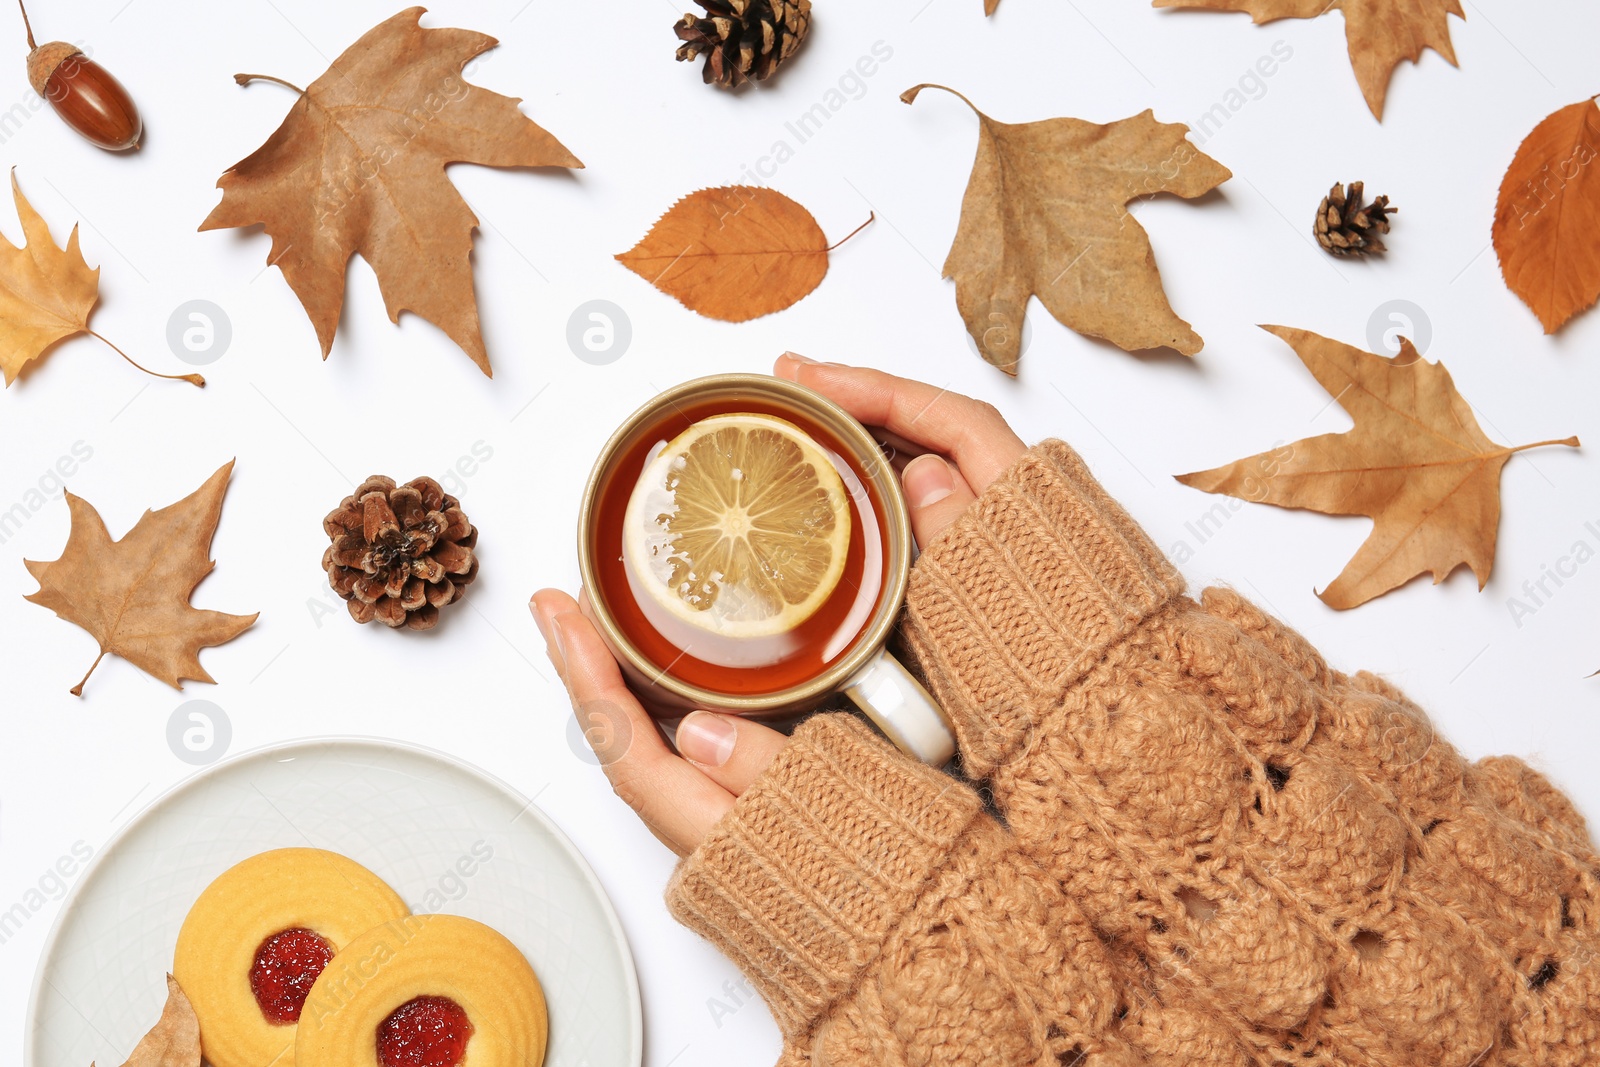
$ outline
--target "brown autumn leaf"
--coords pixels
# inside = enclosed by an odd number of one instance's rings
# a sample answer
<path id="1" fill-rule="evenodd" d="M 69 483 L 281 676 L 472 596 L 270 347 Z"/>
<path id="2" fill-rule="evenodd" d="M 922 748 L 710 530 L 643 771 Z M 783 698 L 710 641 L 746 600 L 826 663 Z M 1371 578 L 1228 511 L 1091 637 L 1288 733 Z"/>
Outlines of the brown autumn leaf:
<path id="1" fill-rule="evenodd" d="M 26 245 L 17 248 L 0 235 L 0 364 L 8 387 L 27 364 L 64 339 L 89 332 L 89 316 L 98 299 L 98 268 L 88 268 L 79 246 L 78 226 L 74 225 L 64 250 L 56 248 L 47 224 L 24 197 L 13 170 L 11 182 Z"/>
<path id="2" fill-rule="evenodd" d="M 133 363 L 119 348 L 89 327 L 89 317 L 98 300 L 99 268 L 88 268 L 79 246 L 78 228 L 75 224 L 64 249 L 56 247 L 47 224 L 22 194 L 13 169 L 11 181 L 26 244 L 15 247 L 0 234 L 0 368 L 7 388 L 29 363 L 41 357 L 57 343 L 82 334 L 94 336 Z M 204 379 L 198 374 L 189 375 L 170 376 L 204 386 Z"/>
<path id="3" fill-rule="evenodd" d="M 991 15 L 997 10 L 1000 0 L 985 0 L 985 15 Z"/>
<path id="4" fill-rule="evenodd" d="M 1381 121 L 1389 83 L 1394 69 L 1403 60 L 1418 61 L 1425 48 L 1433 48 L 1453 66 L 1457 65 L 1449 30 L 1447 15 L 1466 18 L 1458 0 L 1153 0 L 1153 6 L 1243 12 L 1250 14 L 1257 25 L 1284 18 L 1311 19 L 1337 9 L 1344 15 L 1349 57 L 1362 93 L 1373 115 Z"/>
<path id="5" fill-rule="evenodd" d="M 190 1002 L 172 975 L 166 975 L 168 995 L 159 1021 L 141 1040 L 122 1067 L 200 1067 L 202 1051 L 199 1022 Z"/>
<path id="6" fill-rule="evenodd" d="M 957 234 L 942 273 L 956 282 L 956 305 L 983 358 L 1008 374 L 1017 374 L 1025 312 L 1030 296 L 1036 296 L 1059 322 L 1081 333 L 1105 339 L 1130 352 L 1167 346 L 1193 356 L 1204 343 L 1169 305 L 1146 233 L 1125 207 L 1136 198 L 1164 191 L 1194 199 L 1229 179 L 1232 172 L 1188 143 L 1186 125 L 1158 123 L 1151 111 L 1103 125 L 1069 117 L 1013 125 L 990 119 L 960 94 L 938 85 L 918 85 L 900 96 L 909 105 L 925 87 L 954 93 L 979 116 L 979 138 L 975 161 L 963 202 Z"/>
<path id="7" fill-rule="evenodd" d="M 817 288 L 827 273 L 832 247 L 809 211 L 786 195 L 764 187 L 732 186 L 698 190 L 678 200 L 631 250 L 614 256 L 619 262 L 692 310 L 711 318 L 733 322 L 745 321 L 788 308 Z"/>
<path id="8" fill-rule="evenodd" d="M 159 511 L 148 511 L 121 541 L 112 540 L 100 516 L 90 504 L 69 492 L 65 494 L 72 519 L 68 542 L 60 558 L 52 562 L 23 561 L 41 589 L 25 597 L 89 632 L 98 641 L 100 653 L 71 693 L 82 696 L 83 685 L 105 654 L 113 653 L 180 691 L 182 680 L 215 681 L 199 664 L 198 650 L 229 642 L 254 623 L 258 615 L 240 616 L 193 608 L 188 601 L 197 585 L 215 566 L 208 556 L 233 466 L 231 460 L 188 497 Z"/>
<path id="9" fill-rule="evenodd" d="M 262 147 L 221 175 L 224 198 L 201 225 L 201 230 L 262 225 L 273 240 L 268 263 L 279 268 L 312 319 L 326 359 L 331 349 L 343 305 L 347 261 L 358 252 L 376 273 L 391 322 L 410 310 L 442 329 L 487 375 L 492 373 L 481 333 L 470 260 L 477 219 L 445 174 L 448 163 L 468 162 L 497 167 L 583 167 L 557 139 L 518 111 L 518 101 L 466 83 L 461 74 L 466 63 L 498 44 L 491 36 L 460 29 L 423 29 L 418 22 L 425 9 L 413 6 L 375 27 L 344 52 L 326 72 L 301 93 L 288 116 Z M 238 82 L 279 79 L 237 74 Z"/>
<path id="10" fill-rule="evenodd" d="M 1590 166 L 1600 151 L 1600 98 L 1592 98 L 1558 110 L 1539 123 L 1520 146 L 1501 184 L 1492 235 L 1506 285 L 1536 314 L 1548 335 L 1600 299 L 1600 168 Z"/>
<path id="11" fill-rule="evenodd" d="M 1177 476 L 1185 485 L 1250 501 L 1337 515 L 1363 515 L 1374 519 L 1373 531 L 1336 579 L 1318 596 L 1336 610 L 1358 606 L 1426 572 L 1438 583 L 1465 562 L 1484 587 L 1494 559 L 1499 512 L 1499 481 L 1502 468 L 1512 453 L 1544 445 L 1579 446 L 1577 437 L 1507 448 L 1488 439 L 1442 364 L 1424 362 L 1409 340 L 1401 338 L 1401 351 L 1391 358 L 1377 355 L 1306 331 L 1278 326 L 1262 326 L 1292 346 L 1305 366 L 1354 420 L 1353 430 L 1305 439 L 1207 471 Z"/>

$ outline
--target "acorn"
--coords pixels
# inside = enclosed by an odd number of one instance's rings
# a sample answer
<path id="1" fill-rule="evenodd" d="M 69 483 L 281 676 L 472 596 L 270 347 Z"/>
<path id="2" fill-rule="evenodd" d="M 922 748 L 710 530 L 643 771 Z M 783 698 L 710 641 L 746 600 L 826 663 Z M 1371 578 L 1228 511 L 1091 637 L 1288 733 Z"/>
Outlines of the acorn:
<path id="1" fill-rule="evenodd" d="M 89 141 L 106 150 L 118 152 L 136 148 L 142 135 L 142 119 L 128 92 L 117 79 L 73 44 L 57 41 L 37 46 L 24 5 L 22 11 L 30 53 L 27 59 L 28 77 L 35 90 L 48 102 L 67 125 Z"/>

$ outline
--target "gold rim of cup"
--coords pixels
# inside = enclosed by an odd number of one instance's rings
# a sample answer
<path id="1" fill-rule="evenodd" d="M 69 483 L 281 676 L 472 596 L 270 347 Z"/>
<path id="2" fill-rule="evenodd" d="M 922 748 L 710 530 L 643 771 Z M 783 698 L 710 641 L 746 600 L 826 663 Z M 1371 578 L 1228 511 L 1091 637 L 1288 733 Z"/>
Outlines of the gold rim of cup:
<path id="1" fill-rule="evenodd" d="M 860 423 L 831 400 L 797 383 L 762 374 L 728 373 L 694 379 L 666 390 L 633 412 L 607 440 L 585 484 L 578 524 L 578 555 L 582 584 L 588 592 L 594 622 L 612 648 L 653 684 L 688 705 L 743 714 L 780 713 L 817 700 L 843 687 L 885 644 L 895 625 L 908 587 L 912 539 L 908 511 L 898 477 L 883 455 L 879 443 Z M 887 570 L 878 608 L 846 654 L 810 680 L 780 691 L 760 694 L 728 694 L 687 683 L 648 660 L 617 623 L 600 588 L 594 560 L 592 528 L 601 493 L 616 457 L 645 429 L 657 421 L 664 409 L 715 399 L 720 394 L 732 399 L 759 398 L 798 408 L 849 448 L 884 506 Z"/>

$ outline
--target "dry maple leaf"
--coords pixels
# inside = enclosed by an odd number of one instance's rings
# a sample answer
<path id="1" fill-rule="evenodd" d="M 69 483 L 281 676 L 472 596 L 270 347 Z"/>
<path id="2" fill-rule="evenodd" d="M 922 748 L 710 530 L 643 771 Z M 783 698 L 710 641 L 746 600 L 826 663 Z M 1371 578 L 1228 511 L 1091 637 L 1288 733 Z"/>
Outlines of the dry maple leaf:
<path id="1" fill-rule="evenodd" d="M 1447 15 L 1466 18 L 1458 0 L 1154 0 L 1152 6 L 1246 12 L 1257 25 L 1284 18 L 1310 19 L 1338 9 L 1345 17 L 1348 52 L 1359 85 L 1372 114 L 1381 121 L 1388 87 L 1394 68 L 1403 60 L 1418 61 L 1425 48 L 1433 48 L 1453 66 L 1457 65 L 1449 30 Z"/>
<path id="2" fill-rule="evenodd" d="M 518 111 L 518 101 L 466 83 L 461 73 L 465 63 L 498 44 L 494 38 L 468 30 L 420 28 L 421 7 L 412 7 L 376 26 L 347 50 L 303 92 L 285 120 L 260 149 L 228 170 L 218 182 L 224 198 L 199 228 L 205 230 L 263 224 L 273 241 L 268 263 L 279 267 L 311 318 L 327 358 L 342 310 L 347 262 L 357 252 L 374 268 L 392 322 L 409 309 L 439 327 L 487 374 L 492 374 L 481 333 L 470 260 L 476 217 L 445 174 L 449 162 L 468 162 L 497 167 L 583 166 L 557 139 Z M 256 75 L 236 75 L 238 82 L 279 79 Z"/>
<path id="3" fill-rule="evenodd" d="M 89 269 L 80 251 L 78 228 L 75 224 L 64 249 L 56 248 L 47 225 L 23 195 L 13 171 L 12 182 L 14 197 L 26 244 L 17 248 L 0 236 L 0 364 L 8 387 L 25 366 L 61 340 L 89 332 L 88 318 L 98 299 L 98 268 Z"/>
<path id="4" fill-rule="evenodd" d="M 1500 186 L 1492 236 L 1503 274 L 1508 287 L 1534 311 L 1548 335 L 1600 298 L 1600 168 L 1590 166 L 1600 152 L 1600 107 L 1593 98 L 1561 109 L 1546 118 L 1523 140 Z"/>
<path id="5" fill-rule="evenodd" d="M 745 321 L 788 308 L 814 290 L 827 274 L 829 252 L 863 227 L 831 246 L 809 210 L 772 188 L 733 186 L 698 190 L 675 202 L 633 249 L 615 256 L 618 261 L 692 310 L 711 318 L 734 322 Z"/>
<path id="6" fill-rule="evenodd" d="M 200 1067 L 202 1051 L 199 1022 L 190 1002 L 172 975 L 166 975 L 168 995 L 159 1021 L 141 1040 L 122 1067 Z"/>
<path id="7" fill-rule="evenodd" d="M 1158 123 L 1151 112 L 1103 125 L 1069 117 L 1014 125 L 991 120 L 960 94 L 938 85 L 918 85 L 900 96 L 909 105 L 925 87 L 954 93 L 979 116 L 979 141 L 954 242 L 942 272 L 956 282 L 956 305 L 983 358 L 1008 374 L 1016 374 L 1027 302 L 1034 295 L 1064 325 L 1132 351 L 1166 346 L 1193 356 L 1204 343 L 1168 304 L 1147 234 L 1125 209 L 1130 200 L 1163 191 L 1194 199 L 1232 177 L 1229 170 L 1188 143 L 1186 125 Z"/>
<path id="8" fill-rule="evenodd" d="M 158 377 L 182 379 L 203 386 L 205 380 L 197 374 L 175 376 L 155 374 L 138 365 L 111 342 L 90 328 L 89 317 L 98 300 L 99 268 L 89 269 L 79 247 L 78 229 L 75 224 L 64 249 L 56 247 L 47 225 L 24 196 L 13 172 L 11 178 L 15 201 L 26 244 L 17 248 L 0 234 L 0 367 L 7 387 L 26 366 L 61 341 L 84 333 L 96 337 L 141 370 Z"/>
<path id="9" fill-rule="evenodd" d="M 1489 578 L 1494 556 L 1499 513 L 1499 474 L 1512 453 L 1545 445 L 1579 446 L 1577 437 L 1507 448 L 1488 439 L 1442 365 L 1423 361 L 1410 341 L 1402 338 L 1400 352 L 1391 358 L 1377 355 L 1306 331 L 1278 326 L 1262 326 L 1292 346 L 1309 371 L 1355 421 L 1353 430 L 1308 438 L 1207 471 L 1177 476 L 1186 485 L 1255 502 L 1338 515 L 1363 515 L 1374 519 L 1373 531 L 1333 583 L 1318 596 L 1337 610 L 1355 607 L 1429 571 L 1436 585 L 1463 562 L 1472 568 L 1481 589 Z"/>
<path id="10" fill-rule="evenodd" d="M 258 615 L 241 616 L 194 608 L 187 602 L 200 581 L 214 568 L 208 554 L 233 466 L 230 460 L 190 496 L 159 511 L 147 511 L 123 540 L 113 541 L 99 515 L 90 504 L 69 492 L 65 494 L 72 519 L 68 542 L 60 558 L 52 562 L 23 561 L 41 588 L 24 599 L 45 607 L 90 633 L 98 641 L 100 653 L 72 693 L 81 697 L 84 683 L 107 652 L 117 654 L 147 673 L 180 690 L 184 679 L 214 682 L 199 663 L 198 650 L 229 642 L 254 623 Z"/>

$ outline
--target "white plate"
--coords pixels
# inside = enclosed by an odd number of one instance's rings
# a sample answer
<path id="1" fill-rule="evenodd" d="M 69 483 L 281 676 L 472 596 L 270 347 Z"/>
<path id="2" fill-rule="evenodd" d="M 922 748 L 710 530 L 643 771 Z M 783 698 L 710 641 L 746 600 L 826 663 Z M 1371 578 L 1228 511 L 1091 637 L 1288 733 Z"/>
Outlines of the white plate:
<path id="1" fill-rule="evenodd" d="M 159 1015 L 179 927 L 194 899 L 222 870 L 251 855 L 280 846 L 312 846 L 337 851 L 362 863 L 388 882 L 417 911 L 443 911 L 472 917 L 498 929 L 521 949 L 537 972 L 548 1001 L 551 1035 L 546 1067 L 637 1067 L 642 1061 L 642 1016 L 636 975 L 620 924 L 596 877 L 566 836 L 527 800 L 502 782 L 435 751 L 368 739 L 326 739 L 275 746 L 230 759 L 181 783 L 137 816 L 102 850 L 67 901 L 48 939 L 32 992 L 24 1040 L 25 1067 L 88 1067 L 89 1063 L 120 1064 Z"/>

